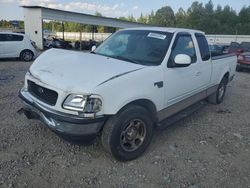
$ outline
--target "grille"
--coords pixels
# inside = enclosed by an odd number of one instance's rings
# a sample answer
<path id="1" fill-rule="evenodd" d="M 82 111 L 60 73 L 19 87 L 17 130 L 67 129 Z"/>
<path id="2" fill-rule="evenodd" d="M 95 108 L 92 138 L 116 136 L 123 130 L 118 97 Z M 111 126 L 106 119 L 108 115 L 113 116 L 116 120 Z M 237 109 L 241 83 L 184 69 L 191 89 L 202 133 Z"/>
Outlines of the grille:
<path id="1" fill-rule="evenodd" d="M 28 91 L 35 97 L 43 102 L 54 106 L 56 103 L 58 97 L 58 93 L 54 91 L 38 85 L 36 83 L 29 80 L 28 81 Z"/>

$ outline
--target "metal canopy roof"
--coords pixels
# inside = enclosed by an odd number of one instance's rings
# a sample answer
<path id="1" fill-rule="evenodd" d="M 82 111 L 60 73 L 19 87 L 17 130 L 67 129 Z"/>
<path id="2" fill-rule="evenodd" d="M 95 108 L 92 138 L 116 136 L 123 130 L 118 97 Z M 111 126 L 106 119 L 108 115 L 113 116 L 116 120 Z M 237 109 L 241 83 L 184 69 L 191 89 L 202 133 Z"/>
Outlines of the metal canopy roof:
<path id="1" fill-rule="evenodd" d="M 105 26 L 123 28 L 140 27 L 151 26 L 149 25 L 140 23 L 125 21 L 113 18 L 97 16 L 81 13 L 74 12 L 61 10 L 49 8 L 38 6 L 22 6 L 23 8 L 32 9 L 40 9 L 42 13 L 42 19 L 54 20 L 80 23 L 84 24 L 97 25 Z"/>

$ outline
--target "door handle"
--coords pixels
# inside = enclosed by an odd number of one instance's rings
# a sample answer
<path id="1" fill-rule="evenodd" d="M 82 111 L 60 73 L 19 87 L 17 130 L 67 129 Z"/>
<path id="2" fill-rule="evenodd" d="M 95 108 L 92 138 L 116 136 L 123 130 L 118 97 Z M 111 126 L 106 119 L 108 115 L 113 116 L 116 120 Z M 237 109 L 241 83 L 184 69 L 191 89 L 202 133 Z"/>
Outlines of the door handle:
<path id="1" fill-rule="evenodd" d="M 155 81 L 154 86 L 158 86 L 156 87 L 161 88 L 163 87 L 163 81 L 158 81 L 160 82 L 156 82 Z"/>
<path id="2" fill-rule="evenodd" d="M 200 70 L 199 72 L 198 70 L 195 74 L 195 76 L 200 76 L 201 74 Z"/>

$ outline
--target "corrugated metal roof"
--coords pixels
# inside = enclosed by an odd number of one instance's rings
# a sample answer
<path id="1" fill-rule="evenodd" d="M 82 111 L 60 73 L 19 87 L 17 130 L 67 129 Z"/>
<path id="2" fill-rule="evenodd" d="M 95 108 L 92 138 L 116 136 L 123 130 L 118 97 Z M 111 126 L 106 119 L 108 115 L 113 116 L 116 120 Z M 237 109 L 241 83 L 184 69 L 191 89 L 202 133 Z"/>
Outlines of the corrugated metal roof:
<path id="1" fill-rule="evenodd" d="M 141 27 L 145 26 L 150 27 L 150 25 L 135 22 L 131 22 L 122 20 L 115 18 L 106 17 L 98 16 L 87 14 L 76 12 L 62 10 L 49 8 L 40 6 L 22 6 L 23 8 L 28 9 L 41 9 L 42 11 L 42 17 L 43 19 L 54 20 L 64 21 L 81 23 L 85 24 L 98 25 L 114 27 L 123 28 L 137 27 Z"/>

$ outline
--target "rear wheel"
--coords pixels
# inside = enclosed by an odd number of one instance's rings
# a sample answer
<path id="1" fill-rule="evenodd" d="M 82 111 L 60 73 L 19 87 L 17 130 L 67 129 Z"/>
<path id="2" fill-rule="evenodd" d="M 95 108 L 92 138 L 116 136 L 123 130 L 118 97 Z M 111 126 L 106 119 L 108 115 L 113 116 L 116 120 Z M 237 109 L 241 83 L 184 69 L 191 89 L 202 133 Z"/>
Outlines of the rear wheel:
<path id="1" fill-rule="evenodd" d="M 29 50 L 25 50 L 21 52 L 20 56 L 21 60 L 26 61 L 27 62 L 32 60 L 34 56 L 33 52 Z"/>
<path id="2" fill-rule="evenodd" d="M 208 102 L 212 103 L 213 104 L 218 104 L 222 103 L 225 95 L 227 82 L 227 78 L 225 76 L 220 83 L 215 93 L 209 96 L 208 98 Z"/>
<path id="3" fill-rule="evenodd" d="M 101 138 L 104 148 L 110 153 L 117 159 L 121 161 L 126 161 L 134 159 L 140 156 L 146 149 L 150 143 L 153 133 L 153 122 L 149 113 L 146 109 L 140 106 L 130 105 L 115 116 L 109 119 L 106 123 L 103 129 Z"/>

